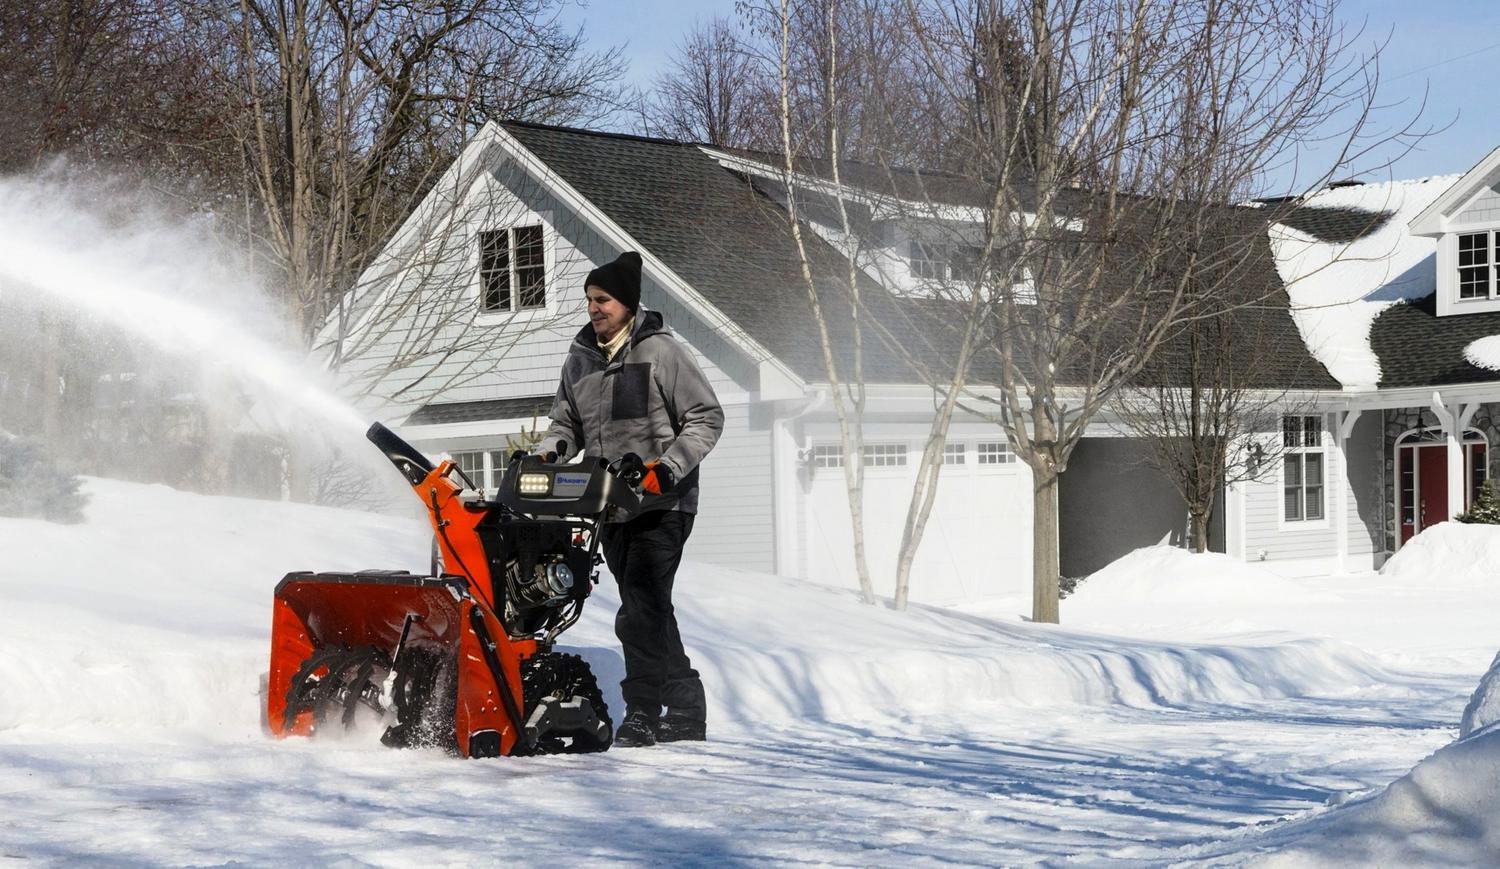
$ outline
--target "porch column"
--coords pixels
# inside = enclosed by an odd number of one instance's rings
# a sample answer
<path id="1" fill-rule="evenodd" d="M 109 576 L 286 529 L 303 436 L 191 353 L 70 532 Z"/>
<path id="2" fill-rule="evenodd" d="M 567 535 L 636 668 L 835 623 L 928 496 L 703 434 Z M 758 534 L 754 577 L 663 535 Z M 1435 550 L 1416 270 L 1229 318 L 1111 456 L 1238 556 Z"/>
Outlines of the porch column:
<path id="1" fill-rule="evenodd" d="M 1336 513 L 1335 524 L 1337 543 L 1337 574 L 1346 574 L 1349 551 L 1348 504 L 1348 495 L 1350 488 L 1348 471 L 1347 444 L 1354 426 L 1362 411 L 1357 409 L 1335 412 L 1333 430 L 1337 437 L 1335 497 L 1334 501 Z"/>
<path id="2" fill-rule="evenodd" d="M 1463 434 L 1479 406 L 1478 401 L 1465 405 L 1458 403 L 1444 404 L 1440 392 L 1434 391 L 1432 399 L 1432 408 L 1443 428 L 1447 449 L 1447 515 L 1450 520 L 1464 511 L 1466 487 L 1464 472 Z"/>

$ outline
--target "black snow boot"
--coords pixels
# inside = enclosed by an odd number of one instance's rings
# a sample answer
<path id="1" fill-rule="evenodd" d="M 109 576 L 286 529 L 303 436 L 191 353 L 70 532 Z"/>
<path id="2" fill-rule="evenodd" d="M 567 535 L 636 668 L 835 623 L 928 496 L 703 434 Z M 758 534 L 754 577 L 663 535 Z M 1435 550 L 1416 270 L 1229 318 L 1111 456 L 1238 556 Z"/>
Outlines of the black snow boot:
<path id="1" fill-rule="evenodd" d="M 706 737 L 706 725 L 704 720 L 696 717 L 668 712 L 656 726 L 655 735 L 656 741 L 664 743 L 679 741 L 704 741 Z"/>
<path id="2" fill-rule="evenodd" d="M 641 711 L 630 711 L 615 731 L 613 743 L 614 747 L 647 747 L 655 745 L 658 740 L 656 730 L 658 726 L 657 721 Z"/>

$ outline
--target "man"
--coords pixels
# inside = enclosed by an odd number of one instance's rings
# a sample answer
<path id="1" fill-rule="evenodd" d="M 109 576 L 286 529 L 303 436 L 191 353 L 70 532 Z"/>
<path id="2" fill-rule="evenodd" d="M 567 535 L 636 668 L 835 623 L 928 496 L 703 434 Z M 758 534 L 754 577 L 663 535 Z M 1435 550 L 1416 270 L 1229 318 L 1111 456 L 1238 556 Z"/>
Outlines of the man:
<path id="1" fill-rule="evenodd" d="M 630 747 L 705 737 L 706 704 L 703 687 L 684 650 L 672 604 L 672 584 L 697 511 L 699 464 L 714 446 L 723 429 L 724 413 L 710 384 L 687 348 L 665 327 L 662 315 L 640 306 L 642 257 L 633 250 L 590 272 L 585 282 L 590 322 L 575 338 L 564 364 L 549 428 L 538 450 L 564 460 L 577 451 L 613 461 L 631 452 L 646 460 L 641 511 L 604 529 L 603 548 L 607 564 L 618 582 L 621 602 L 615 628 L 624 652 L 626 675 L 621 685 L 627 712 L 615 735 L 615 746 Z"/>

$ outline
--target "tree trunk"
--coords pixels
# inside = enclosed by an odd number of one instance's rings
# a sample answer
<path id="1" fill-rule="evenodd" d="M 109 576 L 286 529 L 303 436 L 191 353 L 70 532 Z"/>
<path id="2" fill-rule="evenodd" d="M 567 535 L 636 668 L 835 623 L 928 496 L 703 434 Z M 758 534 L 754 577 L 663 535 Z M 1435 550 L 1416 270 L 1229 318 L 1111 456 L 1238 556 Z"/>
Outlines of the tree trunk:
<path id="1" fill-rule="evenodd" d="M 1210 516 L 1204 512 L 1191 512 L 1190 518 L 1191 550 L 1200 553 L 1207 552 L 1209 544 L 1208 535 L 1209 522 Z"/>
<path id="2" fill-rule="evenodd" d="M 1036 477 L 1033 498 L 1033 622 L 1059 624 L 1059 581 L 1060 563 L 1058 542 L 1058 475 L 1032 470 Z"/>
<path id="3" fill-rule="evenodd" d="M 46 449 L 56 454 L 61 448 L 59 441 L 62 433 L 61 352 L 61 328 L 56 315 L 52 311 L 42 310 L 40 318 L 42 327 L 38 343 L 43 359 L 40 398 L 41 412 L 40 431 Z"/>

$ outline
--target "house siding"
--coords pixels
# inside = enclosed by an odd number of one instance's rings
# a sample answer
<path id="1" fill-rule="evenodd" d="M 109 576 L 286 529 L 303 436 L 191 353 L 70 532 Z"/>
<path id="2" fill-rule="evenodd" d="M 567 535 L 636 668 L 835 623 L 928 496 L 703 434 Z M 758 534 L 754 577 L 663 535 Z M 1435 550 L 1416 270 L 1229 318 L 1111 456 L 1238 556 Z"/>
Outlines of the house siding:
<path id="1" fill-rule="evenodd" d="M 1367 412 L 1358 419 L 1348 443 L 1348 478 L 1341 478 L 1336 458 L 1337 438 L 1325 422 L 1322 444 L 1326 458 L 1325 521 L 1308 523 L 1283 521 L 1282 467 L 1279 456 L 1260 478 L 1245 483 L 1244 512 L 1244 559 L 1251 562 L 1308 561 L 1335 558 L 1338 551 L 1338 531 L 1333 515 L 1338 503 L 1336 486 L 1345 486 L 1348 508 L 1346 515 L 1350 556 L 1374 556 L 1383 514 L 1379 503 L 1382 429 L 1380 414 Z"/>
<path id="2" fill-rule="evenodd" d="M 422 286 L 435 305 L 461 287 L 467 304 L 478 310 L 477 231 L 540 222 L 546 227 L 548 304 L 545 312 L 481 317 L 470 326 L 454 325 L 438 342 L 479 344 L 485 351 L 459 350 L 428 366 L 394 366 L 394 371 L 376 380 L 375 395 L 392 396 L 423 378 L 431 385 L 450 384 L 434 396 L 426 386 L 409 390 L 422 400 L 398 404 L 391 416 L 398 422 L 419 403 L 441 403 L 528 397 L 552 393 L 571 342 L 587 318 L 583 287 L 588 270 L 619 255 L 584 220 L 509 161 L 503 161 L 471 190 L 463 212 L 467 222 L 453 231 L 463 242 L 450 244 L 441 279 L 426 278 Z M 687 558 L 756 570 L 775 570 L 770 429 L 751 425 L 750 403 L 759 368 L 648 277 L 643 281 L 642 302 L 663 314 L 667 323 L 688 346 L 726 408 L 726 426 L 721 440 L 704 464 L 700 515 L 685 552 Z M 358 360 L 365 371 L 378 371 L 398 360 L 403 337 L 421 329 L 426 307 L 417 304 L 393 322 Z M 428 450 L 503 449 L 516 426 L 497 423 L 492 434 L 420 443 Z"/>
<path id="3" fill-rule="evenodd" d="M 402 416 L 422 404 L 526 397 L 553 391 L 570 342 L 587 317 L 582 283 L 590 269 L 619 255 L 584 219 L 508 160 L 501 163 L 472 187 L 448 241 L 425 277 L 408 277 L 407 281 L 421 281 L 423 301 L 388 319 L 382 334 L 345 371 L 371 380 L 375 396 L 400 396 L 396 415 Z M 547 310 L 501 315 L 478 315 L 477 232 L 538 222 L 544 224 L 547 248 Z M 756 381 L 757 366 L 706 325 L 701 323 L 649 277 L 643 280 L 642 301 L 647 307 L 662 311 L 669 326 L 693 346 L 709 380 L 727 401 L 750 391 Z M 455 287 L 462 288 L 462 302 L 476 312 L 471 325 L 467 315 L 456 319 L 433 341 L 431 358 L 416 364 L 398 364 L 412 335 L 419 333 L 443 298 L 457 295 Z M 382 376 L 375 375 L 384 368 L 394 369 Z"/>
<path id="4" fill-rule="evenodd" d="M 773 467 L 771 431 L 753 426 L 749 404 L 725 404 L 726 423 L 723 435 L 701 467 L 699 512 L 684 554 L 688 559 L 770 573 L 775 571 L 775 528 L 773 508 Z"/>
<path id="5" fill-rule="evenodd" d="M 1485 223 L 1500 222 L 1500 184 L 1492 184 L 1481 193 L 1462 211 L 1456 217 L 1456 222 L 1460 224 Z"/>

